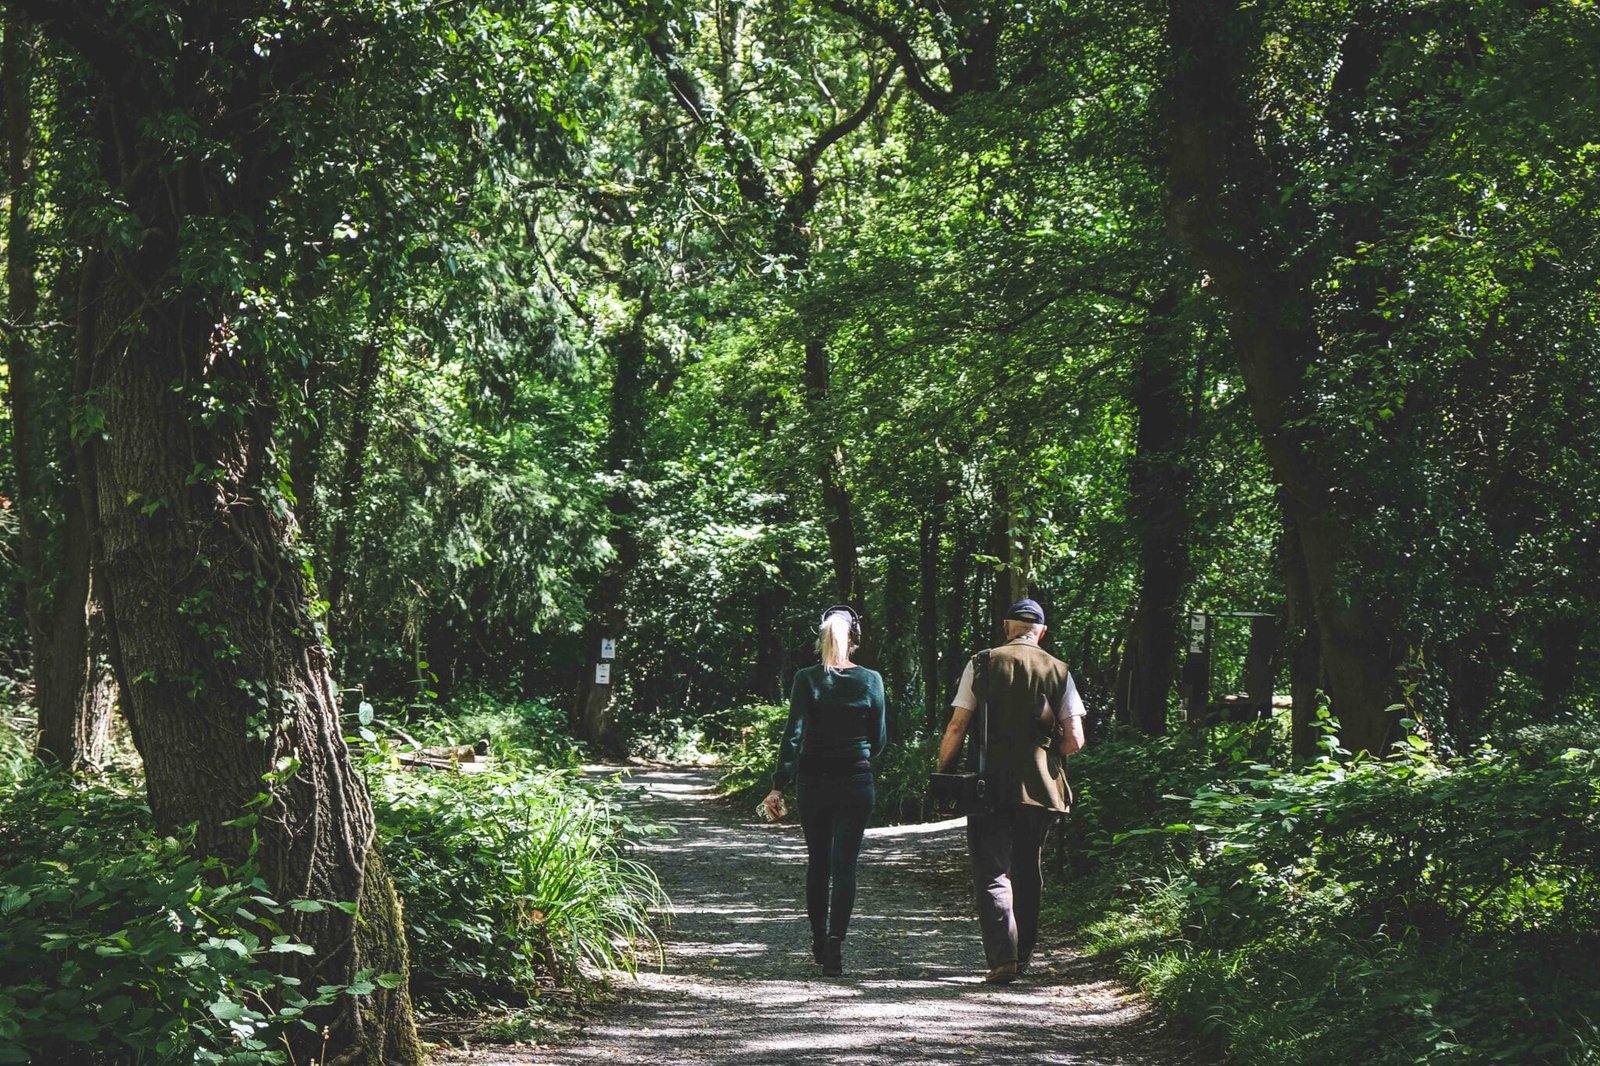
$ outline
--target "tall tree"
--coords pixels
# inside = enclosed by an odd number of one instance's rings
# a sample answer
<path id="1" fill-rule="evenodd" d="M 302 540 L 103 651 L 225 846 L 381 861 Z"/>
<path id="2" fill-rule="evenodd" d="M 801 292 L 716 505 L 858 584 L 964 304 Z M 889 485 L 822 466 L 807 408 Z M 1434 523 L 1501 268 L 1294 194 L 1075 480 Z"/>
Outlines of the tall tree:
<path id="1" fill-rule="evenodd" d="M 761 153 L 750 129 L 736 127 L 732 103 L 748 93 L 748 88 L 728 81 L 759 65 L 747 56 L 723 51 L 725 83 L 714 98 L 686 58 L 687 49 L 673 37 L 669 23 L 646 10 L 639 17 L 643 39 L 688 117 L 718 143 L 739 196 L 761 221 L 759 228 L 769 234 L 761 243 L 771 277 L 806 279 L 817 238 L 813 230 L 813 216 L 824 187 L 820 167 L 827 152 L 863 126 L 877 110 L 895 74 L 894 66 L 870 73 L 854 107 L 839 103 L 827 82 L 832 72 L 820 67 L 809 72 L 826 99 L 829 116 L 802 140 L 788 163 L 796 175 L 784 186 Z M 834 596 L 859 608 L 864 602 L 855 510 L 845 476 L 843 444 L 836 434 L 830 403 L 832 367 L 824 324 L 802 321 L 804 395 L 811 431 L 817 439 L 815 464 L 834 579 Z M 784 62 L 806 62 L 798 57 L 784 57 Z"/>
<path id="2" fill-rule="evenodd" d="M 1188 403 L 1188 358 L 1194 346 L 1186 341 L 1178 308 L 1180 291 L 1173 285 L 1150 302 L 1137 346 L 1129 393 L 1136 421 L 1134 449 L 1129 465 L 1129 508 L 1139 548 L 1139 590 L 1123 654 L 1130 660 L 1125 695 L 1128 721 L 1148 735 L 1164 734 L 1176 663 L 1177 639 L 1182 599 L 1192 575 L 1189 553 L 1191 475 L 1188 468 L 1194 417 Z"/>
<path id="3" fill-rule="evenodd" d="M 251 850 L 275 893 L 354 905 L 293 912 L 290 932 L 315 949 L 311 956 L 286 955 L 286 966 L 311 984 L 352 984 L 358 971 L 407 973 L 398 900 L 375 846 L 372 804 L 344 745 L 327 650 L 318 632 L 279 482 L 273 435 L 275 384 L 249 320 L 248 278 L 260 276 L 271 214 L 296 162 L 289 110 L 298 92 L 333 73 L 362 33 L 348 17 L 299 23 L 271 5 L 178 4 L 157 29 L 136 14 L 88 3 L 19 3 L 46 32 L 77 52 L 94 73 L 100 176 L 115 222 L 90 236 L 81 400 L 99 431 L 88 448 L 84 474 L 98 546 L 112 658 L 123 686 L 134 739 L 144 761 L 151 811 L 164 828 L 195 824 L 200 849 L 241 861 Z M 375 1063 L 422 1061 L 404 983 L 363 998 L 344 996 L 325 1013 L 331 1049 L 346 1060 Z M 269 798 L 258 822 L 244 818 L 264 784 Z M 296 1054 L 318 1055 L 322 1037 L 305 1033 Z"/>
<path id="4" fill-rule="evenodd" d="M 1268 214 L 1288 193 L 1273 182 L 1276 171 L 1260 149 L 1249 92 L 1252 63 L 1265 42 L 1266 23 L 1259 13 L 1222 0 L 1175 0 L 1168 7 L 1170 74 L 1166 89 L 1171 111 L 1168 220 L 1173 235 L 1188 247 L 1225 305 L 1236 358 L 1269 464 L 1281 488 L 1304 565 L 1328 689 L 1348 748 L 1382 753 L 1390 740 L 1399 693 L 1396 671 L 1404 648 L 1391 610 L 1349 580 L 1356 553 L 1351 517 L 1336 506 L 1339 478 L 1320 458 L 1333 452 L 1312 415 L 1306 372 L 1319 348 L 1310 263 L 1295 251 L 1296 240 Z"/>
<path id="5" fill-rule="evenodd" d="M 89 532 L 82 497 L 76 486 L 77 449 L 63 417 L 70 388 L 71 360 L 56 352 L 40 322 L 39 263 L 34 218 L 40 196 L 35 171 L 34 84 L 38 67 L 39 38 L 21 14 L 8 11 L 0 69 L 0 91 L 4 97 L 9 203 L 6 236 L 7 325 L 5 347 L 15 496 L 20 528 L 17 546 L 39 724 L 39 754 L 74 770 L 98 768 L 104 757 L 115 691 L 91 638 L 98 629 L 98 610 L 92 591 Z M 77 297 L 68 278 L 58 278 L 58 298 L 64 306 Z"/>

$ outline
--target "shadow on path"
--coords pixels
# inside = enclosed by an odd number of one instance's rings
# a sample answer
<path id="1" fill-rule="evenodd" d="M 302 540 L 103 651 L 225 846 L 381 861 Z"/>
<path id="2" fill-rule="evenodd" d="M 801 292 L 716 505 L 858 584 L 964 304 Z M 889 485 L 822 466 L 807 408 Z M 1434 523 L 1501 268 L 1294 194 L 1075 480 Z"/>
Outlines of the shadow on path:
<path id="1" fill-rule="evenodd" d="M 483 1063 L 680 1063 L 698 1066 L 765 1066 L 965 1062 L 1185 1066 L 1202 1061 L 1156 1026 L 1139 999 L 1063 948 L 1044 942 L 1034 960 L 1039 973 L 1004 989 L 982 984 L 983 959 L 965 877 L 964 821 L 871 829 L 863 851 L 857 906 L 845 947 L 845 976 L 825 979 L 810 961 L 810 936 L 801 901 L 806 853 L 794 816 L 774 826 L 715 800 L 710 770 L 672 768 L 633 771 L 628 779 L 638 813 L 676 828 L 677 836 L 652 839 L 642 857 L 654 867 L 673 903 L 672 925 L 664 932 L 665 969 L 642 973 L 636 988 L 624 988 L 625 1000 L 569 1046 L 551 1050 L 483 1049 L 470 1057 L 454 1052 L 447 1060 Z"/>

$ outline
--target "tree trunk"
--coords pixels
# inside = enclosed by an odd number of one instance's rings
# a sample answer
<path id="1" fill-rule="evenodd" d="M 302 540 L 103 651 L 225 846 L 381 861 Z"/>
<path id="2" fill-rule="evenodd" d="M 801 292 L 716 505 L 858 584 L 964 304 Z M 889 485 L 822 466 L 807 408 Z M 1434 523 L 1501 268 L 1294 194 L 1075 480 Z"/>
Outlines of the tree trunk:
<path id="1" fill-rule="evenodd" d="M 584 658 L 576 694 L 573 719 L 577 734 L 596 752 L 620 756 L 624 746 L 612 711 L 613 695 L 621 679 L 618 671 L 626 659 L 623 640 L 627 629 L 626 592 L 638 560 L 637 506 L 626 484 L 642 455 L 647 421 L 646 400 L 647 324 L 652 311 L 649 292 L 640 292 L 633 322 L 608 345 L 613 358 L 610 418 L 608 424 L 607 459 L 610 472 L 620 482 L 606 501 L 610 516 L 609 536 L 615 552 L 591 593 L 583 636 Z M 614 640 L 617 657 L 603 655 L 602 640 Z"/>
<path id="2" fill-rule="evenodd" d="M 1137 423 L 1135 450 L 1129 466 L 1129 506 L 1138 543 L 1141 572 L 1137 604 L 1128 635 L 1126 655 L 1131 665 L 1125 676 L 1126 716 L 1132 725 L 1148 736 L 1166 733 L 1169 698 L 1174 680 L 1181 599 L 1190 579 L 1188 498 L 1190 486 L 1187 457 L 1192 428 L 1185 400 L 1183 372 L 1171 320 L 1177 300 L 1176 289 L 1169 289 L 1151 310 L 1133 377 L 1131 395 Z"/>
<path id="3" fill-rule="evenodd" d="M 1540 648 L 1542 652 L 1538 673 L 1542 709 L 1547 719 L 1555 717 L 1561 710 L 1575 684 L 1585 637 L 1592 628 L 1584 617 L 1558 609 L 1541 629 Z M 1494 678 L 1487 678 L 1484 687 L 1486 704 L 1495 691 Z"/>
<path id="4" fill-rule="evenodd" d="M 1291 753 L 1295 759 L 1308 759 L 1316 757 L 1320 735 L 1315 726 L 1320 673 L 1319 643 L 1308 578 L 1300 548 L 1300 540 L 1285 506 L 1282 510 L 1283 531 L 1280 541 L 1280 554 L 1285 586 L 1285 640 L 1289 659 L 1291 702 Z"/>
<path id="5" fill-rule="evenodd" d="M 7 15 L 0 67 L 0 91 L 4 97 L 9 204 L 6 247 L 7 316 L 12 324 L 5 343 L 16 501 L 20 524 L 17 551 L 39 726 L 38 754 L 73 771 L 98 770 L 104 760 L 115 689 L 98 669 L 90 644 L 90 616 L 95 612 L 90 586 L 90 541 L 81 499 L 72 477 L 74 447 L 64 439 L 47 440 L 42 429 L 47 398 L 63 391 L 63 383 L 50 381 L 43 334 L 28 332 L 36 325 L 39 306 L 32 215 L 34 208 L 32 86 L 37 37 L 20 15 Z M 68 485 L 48 490 L 42 473 L 56 455 Z M 59 556 L 51 558 L 47 546 L 53 524 L 59 535 Z"/>
<path id="6" fill-rule="evenodd" d="M 939 622 L 938 602 L 940 545 L 944 502 L 943 491 L 936 491 L 931 509 L 922 516 L 919 532 L 919 564 L 920 590 L 919 613 L 919 645 L 923 686 L 925 727 L 931 732 L 938 732 L 942 723 L 941 689 L 944 683 L 940 673 Z"/>
<path id="7" fill-rule="evenodd" d="M 844 482 L 844 458 L 842 446 L 830 431 L 832 418 L 827 406 L 829 392 L 830 364 L 826 341 L 814 336 L 805 343 L 805 380 L 809 419 L 824 445 L 817 472 L 820 487 L 833 576 L 834 594 L 839 602 L 850 604 L 859 611 L 864 608 L 864 596 L 856 539 L 852 497 Z"/>
<path id="8" fill-rule="evenodd" d="M 1011 604 L 1027 595 L 1028 587 L 1020 560 L 1015 528 L 1017 523 L 1009 485 L 1003 472 L 996 472 L 994 487 L 994 512 L 989 541 L 989 554 L 999 561 L 993 565 L 989 602 L 989 627 L 992 644 L 997 645 L 1005 641 L 1004 616 Z"/>
<path id="9" fill-rule="evenodd" d="M 1311 277 L 1280 241 L 1264 210 L 1282 199 L 1270 180 L 1273 169 L 1258 149 L 1244 88 L 1252 49 L 1260 44 L 1259 14 L 1222 3 L 1172 0 L 1169 9 L 1171 135 L 1167 219 L 1171 234 L 1187 245 L 1226 307 L 1236 360 L 1270 469 L 1281 488 L 1300 543 L 1330 697 L 1347 749 L 1384 754 L 1395 722 L 1392 707 L 1399 702 L 1396 672 L 1403 647 L 1378 601 L 1351 576 L 1355 547 L 1352 522 L 1335 507 L 1332 481 L 1315 460 L 1326 451 L 1305 390 L 1305 372 L 1320 345 L 1311 302 Z"/>
<path id="10" fill-rule="evenodd" d="M 326 616 L 331 627 L 343 628 L 343 610 L 352 568 L 352 545 L 356 506 L 366 474 L 366 460 L 373 424 L 377 384 L 382 363 L 382 344 L 375 333 L 362 348 L 352 402 L 350 429 L 345 446 L 328 557 L 329 580 L 327 591 L 328 608 Z"/>
<path id="11" fill-rule="evenodd" d="M 897 745 L 906 727 L 917 720 L 904 696 L 910 689 L 909 679 L 916 668 L 918 656 L 913 653 L 914 640 L 908 639 L 911 620 L 917 611 L 916 566 L 902 542 L 896 542 L 884 561 L 881 607 L 881 619 L 869 627 L 877 635 L 870 648 L 873 657 L 859 656 L 857 661 L 881 672 L 888 705 L 888 740 Z"/>
<path id="12" fill-rule="evenodd" d="M 360 970 L 400 974 L 401 984 L 360 997 L 345 995 L 310 1016 L 326 1033 L 290 1033 L 295 1060 L 420 1064 L 422 1057 L 405 980 L 408 966 L 398 901 L 377 851 L 373 808 L 344 743 L 328 651 L 313 620 L 310 590 L 293 540 L 295 520 L 278 488 L 272 421 L 279 405 L 265 357 L 233 332 L 229 318 L 241 304 L 237 291 L 186 269 L 181 234 L 217 224 L 265 236 L 268 214 L 293 155 L 253 124 L 234 128 L 235 112 L 219 110 L 209 72 L 252 61 L 251 37 L 207 36 L 214 62 L 170 83 L 145 80 L 145 66 L 109 65 L 96 115 L 100 173 L 138 240 L 100 248 L 86 284 L 93 332 L 80 344 L 85 390 L 76 398 L 102 427 L 85 449 L 81 473 L 96 541 L 109 645 L 134 739 L 144 762 L 148 801 L 156 823 L 166 831 L 194 823 L 197 849 L 237 864 L 253 858 L 274 897 L 353 903 L 355 914 L 334 906 L 283 914 L 284 931 L 314 949 L 274 960 L 308 987 L 351 984 Z M 205 136 L 229 138 L 233 153 L 182 154 L 150 120 L 176 110 L 195 118 Z M 215 26 L 184 27 L 211 35 Z"/>
<path id="13" fill-rule="evenodd" d="M 779 580 L 768 579 L 755 594 L 756 660 L 753 689 L 758 698 L 774 704 L 788 697 L 787 686 L 792 667 L 784 634 L 784 625 L 791 596 L 788 588 Z"/>
<path id="14" fill-rule="evenodd" d="M 168 276 L 177 249 L 153 235 L 109 276 L 99 295 L 89 393 L 104 403 L 105 437 L 93 446 L 93 479 L 110 643 L 122 677 L 136 744 L 144 761 L 150 807 L 159 826 L 171 830 L 194 822 L 200 851 L 240 863 L 252 852 L 275 896 L 357 903 L 359 917 L 334 907 L 286 915 L 285 931 L 316 948 L 314 955 L 284 955 L 285 967 L 308 986 L 351 983 L 359 969 L 407 974 L 407 959 L 395 891 L 376 853 L 372 805 L 343 740 L 327 651 L 312 622 L 309 590 L 290 541 L 292 518 L 272 500 L 265 384 L 217 333 L 226 302 L 213 294 L 181 292 L 141 309 L 142 279 Z M 331 1028 L 329 1047 L 371 1063 L 422 1061 L 405 984 L 363 999 L 343 995 L 321 1020 Z M 240 429 L 205 430 L 182 383 L 208 378 L 252 408 Z M 270 797 L 253 827 L 235 825 L 263 791 Z M 321 1038 L 307 1035 L 296 1050 L 306 1059 L 320 1051 Z M 144 197 L 130 197 L 136 209 L 155 214 Z M 197 467 L 218 475 L 195 484 Z"/>
<path id="15" fill-rule="evenodd" d="M 105 664 L 104 618 L 93 587 L 96 582 L 91 565 L 91 542 L 81 494 L 74 490 L 63 495 L 61 576 L 34 650 L 34 676 L 40 723 L 39 753 L 74 771 L 96 770 L 104 765 L 111 717 L 116 704 L 117 688 Z"/>
<path id="16" fill-rule="evenodd" d="M 973 556 L 977 549 L 976 536 L 967 523 L 958 522 L 954 524 L 959 531 L 954 544 L 951 568 L 951 582 L 945 624 L 945 637 L 944 672 L 939 680 L 944 689 L 943 701 L 946 707 L 955 694 L 955 688 L 968 657 L 978 649 L 967 647 L 967 620 Z M 975 630 L 973 640 L 979 639 Z"/>
<path id="17" fill-rule="evenodd" d="M 1113 717 L 1119 724 L 1132 725 L 1132 700 L 1135 674 L 1138 666 L 1132 643 L 1132 618 L 1130 617 L 1119 645 L 1113 644 L 1111 658 L 1117 665 L 1114 677 L 1112 696 Z"/>

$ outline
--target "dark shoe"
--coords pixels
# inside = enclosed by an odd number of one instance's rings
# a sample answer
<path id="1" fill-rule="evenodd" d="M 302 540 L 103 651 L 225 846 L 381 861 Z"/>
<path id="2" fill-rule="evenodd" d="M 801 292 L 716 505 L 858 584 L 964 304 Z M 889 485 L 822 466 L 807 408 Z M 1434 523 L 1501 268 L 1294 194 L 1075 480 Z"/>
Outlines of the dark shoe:
<path id="1" fill-rule="evenodd" d="M 812 952 L 814 964 L 823 965 L 825 958 L 826 938 L 819 935 L 813 935 Z"/>
<path id="2" fill-rule="evenodd" d="M 985 977 L 984 982 L 992 984 L 1005 985 L 1014 982 L 1018 976 L 1018 965 L 1014 962 L 1006 962 L 993 967 Z"/>
<path id="3" fill-rule="evenodd" d="M 822 959 L 822 970 L 823 976 L 841 976 L 843 967 L 842 956 L 842 938 L 831 936 L 827 938 Z"/>
<path id="4" fill-rule="evenodd" d="M 1019 978 L 1024 976 L 1029 972 L 1031 959 L 1019 959 L 1016 964 L 1016 973 Z"/>

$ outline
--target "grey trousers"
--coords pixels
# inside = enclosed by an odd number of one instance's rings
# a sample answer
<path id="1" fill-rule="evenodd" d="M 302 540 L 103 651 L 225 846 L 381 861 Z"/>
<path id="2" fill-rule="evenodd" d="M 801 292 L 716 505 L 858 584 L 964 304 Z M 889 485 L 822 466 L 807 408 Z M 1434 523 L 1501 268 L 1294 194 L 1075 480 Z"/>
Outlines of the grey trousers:
<path id="1" fill-rule="evenodd" d="M 1008 962 L 1028 962 L 1036 941 L 1043 881 L 1041 866 L 1043 843 L 1056 814 L 1043 808 L 1017 804 L 1004 806 L 991 813 L 968 816 L 967 835 L 979 919 L 988 965 L 992 968 Z"/>

